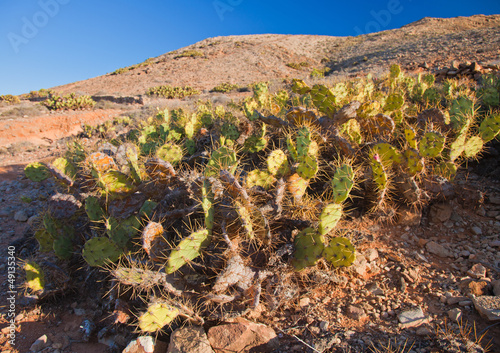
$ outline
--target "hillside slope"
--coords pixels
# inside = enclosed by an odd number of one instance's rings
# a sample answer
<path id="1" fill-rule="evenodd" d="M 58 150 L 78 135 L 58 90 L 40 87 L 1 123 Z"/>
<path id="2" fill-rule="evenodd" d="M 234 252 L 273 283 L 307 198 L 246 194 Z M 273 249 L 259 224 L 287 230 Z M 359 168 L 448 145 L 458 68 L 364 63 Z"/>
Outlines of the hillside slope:
<path id="1" fill-rule="evenodd" d="M 462 61 L 488 61 L 500 58 L 500 15 L 485 16 L 478 15 L 470 17 L 461 17 L 446 19 L 426 18 L 397 29 L 354 37 L 337 37 L 313 35 L 278 35 L 272 34 L 233 36 L 210 38 L 149 60 L 142 65 L 120 74 L 109 74 L 53 88 L 63 93 L 74 92 L 90 94 L 143 95 L 149 87 L 166 84 L 177 86 L 189 85 L 201 90 L 210 89 L 223 82 L 227 82 L 244 85 L 263 80 L 273 80 L 288 77 L 307 77 L 312 69 L 326 66 L 332 68 L 332 74 L 351 75 L 360 72 L 369 72 L 376 73 L 387 68 L 389 64 L 396 61 L 409 70 L 425 64 L 434 67 L 448 65 L 451 59 Z M 286 63 L 309 62 L 309 67 L 299 70 L 289 68 Z M 187 58 L 188 51 L 194 51 L 196 56 Z"/>

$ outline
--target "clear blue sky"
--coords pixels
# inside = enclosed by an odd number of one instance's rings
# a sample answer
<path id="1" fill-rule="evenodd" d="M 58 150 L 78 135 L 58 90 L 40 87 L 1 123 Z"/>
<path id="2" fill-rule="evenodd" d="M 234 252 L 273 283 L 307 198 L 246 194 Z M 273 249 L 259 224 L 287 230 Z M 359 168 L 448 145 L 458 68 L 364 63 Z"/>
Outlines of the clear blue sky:
<path id="1" fill-rule="evenodd" d="M 314 34 L 338 36 L 347 36 L 399 27 L 427 16 L 434 17 L 451 17 L 478 14 L 500 14 L 500 0 L 445 0 L 321 1 L 304 1 L 276 0 L 272 1 L 232 0 L 70 0 L 0 0 L 0 94 L 19 94 L 102 75 L 121 67 L 128 66 L 210 37 L 230 35 L 273 33 L 286 34 Z"/>

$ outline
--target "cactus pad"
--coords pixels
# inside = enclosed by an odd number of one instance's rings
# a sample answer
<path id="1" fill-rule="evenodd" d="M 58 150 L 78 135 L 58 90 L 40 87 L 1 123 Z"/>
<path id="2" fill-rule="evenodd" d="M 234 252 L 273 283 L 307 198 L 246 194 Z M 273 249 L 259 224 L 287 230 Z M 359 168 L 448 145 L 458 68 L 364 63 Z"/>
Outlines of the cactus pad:
<path id="1" fill-rule="evenodd" d="M 318 162 L 317 158 L 311 155 L 307 155 L 299 159 L 299 164 L 296 170 L 300 177 L 307 180 L 311 179 L 315 176 L 319 169 Z"/>
<path id="2" fill-rule="evenodd" d="M 308 180 L 304 179 L 301 177 L 297 173 L 290 176 L 287 181 L 287 188 L 288 190 L 292 195 L 296 201 L 300 200 L 305 193 L 308 186 Z"/>
<path id="3" fill-rule="evenodd" d="M 498 134 L 500 130 L 500 114 L 499 113 L 495 114 L 492 114 L 485 118 L 481 123 L 479 127 L 479 135 L 485 143 L 490 141 L 494 139 Z"/>
<path id="4" fill-rule="evenodd" d="M 138 319 L 139 327 L 143 332 L 156 332 L 160 330 L 165 326 L 171 323 L 179 314 L 179 309 L 168 304 L 163 302 L 157 302 L 149 305 L 147 311 L 141 314 Z"/>
<path id="5" fill-rule="evenodd" d="M 450 146 L 449 157 L 452 162 L 459 158 L 461 154 L 462 154 L 464 150 L 467 137 L 467 133 L 462 133 L 457 136 L 457 138 L 451 144 Z"/>
<path id="6" fill-rule="evenodd" d="M 383 164 L 385 168 L 391 168 L 394 163 L 401 164 L 403 160 L 403 157 L 395 147 L 390 144 L 386 143 L 379 143 L 374 145 L 372 149 L 373 153 L 379 155 L 380 159 Z"/>
<path id="7" fill-rule="evenodd" d="M 370 162 L 372 173 L 373 180 L 377 188 L 377 190 L 382 191 L 386 190 L 388 181 L 388 178 L 383 165 L 381 161 L 379 156 L 375 154 L 371 159 Z"/>
<path id="8" fill-rule="evenodd" d="M 354 184 L 354 173 L 353 168 L 349 165 L 344 164 L 338 168 L 337 168 L 331 181 L 333 193 L 334 202 L 339 204 L 346 200 Z"/>
<path id="9" fill-rule="evenodd" d="M 354 248 L 348 238 L 342 237 L 336 237 L 331 239 L 328 245 L 324 248 L 323 255 L 325 259 L 331 263 L 334 267 L 349 266 L 355 261 L 356 257 Z"/>
<path id="10" fill-rule="evenodd" d="M 405 138 L 410 147 L 411 148 L 416 150 L 417 148 L 417 142 L 415 130 L 411 127 L 408 127 L 404 129 Z"/>
<path id="11" fill-rule="evenodd" d="M 292 264 L 296 271 L 301 271 L 307 267 L 314 266 L 318 261 L 320 259 L 325 246 L 325 238 L 319 234 L 312 228 L 306 228 L 299 233 L 295 238 L 294 242 L 295 248 Z"/>
<path id="12" fill-rule="evenodd" d="M 291 90 L 295 93 L 301 94 L 301 95 L 309 93 L 311 90 L 311 88 L 302 80 L 298 79 L 294 79 L 293 82 Z"/>
<path id="13" fill-rule="evenodd" d="M 27 288 L 36 293 L 36 292 L 43 291 L 45 286 L 45 276 L 43 271 L 39 265 L 33 262 L 26 262 L 23 267 L 26 275 L 26 280 L 25 284 Z"/>
<path id="14" fill-rule="evenodd" d="M 426 157 L 433 158 L 439 156 L 443 149 L 445 144 L 445 137 L 437 132 L 427 132 L 420 141 L 419 146 L 419 151 L 421 156 Z"/>
<path id="15" fill-rule="evenodd" d="M 474 115 L 475 110 L 473 101 L 467 97 L 461 96 L 451 102 L 450 115 L 450 120 L 454 128 L 457 130 L 461 129 L 463 126 L 468 125 L 470 120 Z"/>
<path id="16" fill-rule="evenodd" d="M 387 97 L 386 102 L 384 106 L 384 110 L 390 112 L 398 110 L 402 108 L 404 104 L 404 97 L 400 94 L 396 93 L 392 93 L 394 94 L 391 94 Z"/>
<path id="17" fill-rule="evenodd" d="M 207 247 L 211 240 L 211 238 L 207 229 L 203 229 L 193 233 L 180 241 L 176 248 L 172 249 L 165 267 L 166 274 L 169 274 L 174 272 L 200 255 L 202 250 Z"/>
<path id="18" fill-rule="evenodd" d="M 382 114 L 377 114 L 377 115 L 358 120 L 363 131 L 368 137 L 388 136 L 392 134 L 395 128 L 395 124 L 394 120 L 390 117 L 386 115 Z"/>
<path id="19" fill-rule="evenodd" d="M 83 257 L 88 264 L 93 267 L 102 266 L 109 262 L 113 262 L 119 259 L 122 253 L 122 252 L 117 246 L 117 245 L 108 238 L 104 237 L 98 237 L 88 240 L 85 244 L 82 253 Z"/>
<path id="20" fill-rule="evenodd" d="M 467 158 L 471 158 L 475 157 L 480 153 L 483 148 L 484 143 L 480 136 L 471 136 L 466 142 L 464 146 L 464 154 Z"/>
<path id="21" fill-rule="evenodd" d="M 119 198 L 123 198 L 131 194 L 135 191 L 135 187 L 133 184 L 133 180 L 125 174 L 115 170 L 110 170 L 101 176 L 99 179 L 100 184 L 107 194 L 108 193 L 112 199 Z"/>
<path id="22" fill-rule="evenodd" d="M 324 207 L 324 208 L 320 216 L 319 228 L 318 229 L 319 234 L 324 235 L 328 234 L 335 227 L 342 216 L 343 212 L 342 205 L 333 203 Z"/>
<path id="23" fill-rule="evenodd" d="M 176 173 L 171 163 L 170 163 L 159 158 L 149 158 L 145 164 L 146 169 L 146 173 L 156 182 L 163 183 L 167 183 L 171 180 L 169 179 L 177 174 Z"/>
<path id="24" fill-rule="evenodd" d="M 161 159 L 165 161 L 167 161 L 173 165 L 177 164 L 181 161 L 183 157 L 183 153 L 182 149 L 179 145 L 172 143 L 167 143 L 159 148 L 156 152 L 156 156 Z"/>
<path id="25" fill-rule="evenodd" d="M 41 252 L 49 252 L 53 249 L 53 245 L 54 239 L 52 235 L 44 229 L 39 230 L 35 232 L 35 237 L 39 244 L 39 248 Z"/>
<path id="26" fill-rule="evenodd" d="M 290 169 L 289 168 L 287 157 L 283 151 L 278 149 L 271 152 L 267 159 L 267 167 L 269 172 L 276 177 L 282 176 L 288 173 Z"/>
<path id="27" fill-rule="evenodd" d="M 75 167 L 68 159 L 60 157 L 56 159 L 52 162 L 52 166 L 62 173 L 69 177 L 69 178 L 73 179 L 77 176 L 77 171 Z"/>
<path id="28" fill-rule="evenodd" d="M 227 170 L 233 173 L 235 172 L 238 162 L 236 154 L 232 149 L 226 146 L 221 146 L 221 147 L 213 151 L 210 158 L 208 162 L 204 173 L 206 177 L 215 176 L 219 175 L 219 171 L 223 169 Z"/>
<path id="29" fill-rule="evenodd" d="M 259 186 L 267 190 L 269 190 L 276 181 L 276 180 L 273 175 L 266 171 L 263 171 L 256 169 L 251 171 L 247 174 L 246 180 L 246 184 L 247 188 L 251 188 L 255 186 Z"/>
<path id="30" fill-rule="evenodd" d="M 214 194 L 213 194 L 210 182 L 205 178 L 201 187 L 202 195 L 202 206 L 204 213 L 205 225 L 210 235 L 212 234 L 212 230 L 214 225 L 215 210 L 214 205 Z"/>
<path id="31" fill-rule="evenodd" d="M 85 210 L 90 220 L 94 222 L 102 221 L 104 218 L 104 211 L 100 205 L 98 199 L 94 197 L 90 196 L 86 198 L 85 203 Z"/>
<path id="32" fill-rule="evenodd" d="M 50 173 L 46 166 L 40 163 L 36 162 L 27 165 L 24 170 L 26 177 L 35 182 L 39 182 L 44 180 L 50 177 Z"/>
<path id="33" fill-rule="evenodd" d="M 336 99 L 333 93 L 328 87 L 324 85 L 317 84 L 312 87 L 310 92 L 312 99 L 313 103 L 319 111 L 329 116 L 333 116 L 336 110 Z"/>
<path id="34" fill-rule="evenodd" d="M 225 138 L 230 140 L 235 141 L 239 138 L 240 134 L 237 127 L 230 123 L 226 122 L 222 125 L 221 129 L 221 133 Z"/>
<path id="35" fill-rule="evenodd" d="M 73 251 L 72 234 L 63 234 L 65 235 L 60 235 L 54 239 L 53 246 L 54 253 L 61 259 L 67 260 L 68 259 L 72 257 Z"/>
<path id="36" fill-rule="evenodd" d="M 415 149 L 409 149 L 404 152 L 404 156 L 406 160 L 406 164 L 408 171 L 410 175 L 414 175 L 421 172 L 422 171 L 424 167 L 423 160 Z"/>

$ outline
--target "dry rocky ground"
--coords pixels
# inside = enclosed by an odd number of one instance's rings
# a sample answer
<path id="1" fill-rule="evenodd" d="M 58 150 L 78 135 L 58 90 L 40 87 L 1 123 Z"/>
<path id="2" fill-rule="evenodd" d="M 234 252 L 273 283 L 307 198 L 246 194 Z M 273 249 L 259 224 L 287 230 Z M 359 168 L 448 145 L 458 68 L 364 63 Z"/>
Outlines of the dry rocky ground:
<path id="1" fill-rule="evenodd" d="M 369 351 L 392 352 L 387 346 L 398 347 L 394 352 L 483 352 L 487 346 L 491 352 L 500 352 L 500 233 L 500 144 L 492 143 L 479 162 L 470 163 L 462 170 L 449 194 L 423 210 L 408 209 L 402 212 L 396 223 L 384 224 L 365 216 L 345 220 L 340 227 L 350 232 L 359 253 L 355 265 L 332 273 L 320 265 L 301 276 L 283 281 L 281 292 L 293 297 L 292 301 L 277 302 L 274 309 L 261 305 L 245 317 L 210 327 L 201 328 L 185 327 L 173 334 L 169 331 L 160 335 L 155 343 L 157 352 L 165 352 L 170 341 L 169 352 L 211 352 L 213 347 L 225 346 L 228 352 L 254 346 L 252 352 L 360 352 Z M 116 75 L 108 75 L 55 88 L 62 93 L 77 92 L 98 95 L 136 96 L 144 101 L 127 104 L 110 103 L 92 111 L 49 114 L 34 103 L 25 101 L 17 107 L 0 107 L 0 249 L 5 252 L 0 257 L 6 260 L 8 245 L 16 246 L 16 257 L 26 258 L 33 249 L 33 232 L 46 201 L 56 190 L 53 182 L 32 183 L 22 175 L 22 167 L 29 162 L 55 156 L 65 150 L 65 137 L 76 132 L 82 123 L 95 124 L 122 114 L 144 117 L 158 106 L 178 107 L 200 98 L 222 103 L 243 97 L 249 93 L 214 94 L 207 91 L 223 81 L 244 85 L 265 79 L 278 86 L 283 77 L 307 77 L 312 67 L 330 66 L 333 74 L 323 80 L 330 82 L 365 73 L 382 74 L 392 62 L 398 62 L 409 71 L 428 70 L 441 75 L 474 74 L 469 65 L 460 67 L 457 63 L 480 62 L 483 67 L 494 67 L 500 58 L 500 16 L 475 16 L 470 18 L 440 19 L 425 19 L 396 30 L 356 37 L 290 36 L 267 35 L 212 38 L 154 59 L 154 64 Z M 9 329 L 4 317 L 0 323 L 2 352 L 26 352 L 30 350 L 48 352 L 106 352 L 120 346 L 120 350 L 138 335 L 119 325 L 115 331 L 94 333 L 86 342 L 85 332 L 79 327 L 95 323 L 99 329 L 106 314 L 90 288 L 34 306 L 19 300 L 16 309 L 16 346 L 8 344 Z M 188 85 L 205 91 L 199 96 L 183 100 L 151 100 L 142 96 L 147 88 L 159 84 Z M 306 61 L 311 65 L 307 72 L 288 68 L 285 63 Z M 7 262 L 3 261 L 0 266 L 2 293 L 7 291 Z M 204 56 L 195 58 L 173 58 L 186 50 L 200 50 Z M 141 352 L 139 345 L 149 345 L 146 338 L 130 344 L 128 352 Z M 1 295 L 2 315 L 7 312 L 7 295 Z M 482 347 L 473 343 L 483 335 Z M 467 327 L 476 327 L 471 332 L 459 333 Z"/>

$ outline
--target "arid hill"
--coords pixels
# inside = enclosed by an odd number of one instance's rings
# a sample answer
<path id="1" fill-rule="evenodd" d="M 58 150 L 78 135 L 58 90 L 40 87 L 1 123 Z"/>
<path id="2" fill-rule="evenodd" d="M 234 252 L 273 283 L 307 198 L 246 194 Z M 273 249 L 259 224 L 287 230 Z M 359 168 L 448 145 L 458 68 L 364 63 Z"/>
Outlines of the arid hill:
<path id="1" fill-rule="evenodd" d="M 330 67 L 332 75 L 342 75 L 360 72 L 380 72 L 386 69 L 390 63 L 397 62 L 407 69 L 413 69 L 421 65 L 432 67 L 449 65 L 450 60 L 467 61 L 488 61 L 500 58 L 500 15 L 478 15 L 470 17 L 459 17 L 447 19 L 435 18 L 426 18 L 397 29 L 353 37 L 337 37 L 313 35 L 281 35 L 271 34 L 217 37 L 208 39 L 149 60 L 128 71 L 117 74 L 108 74 L 54 88 L 63 93 L 75 92 L 88 94 L 143 95 L 149 87 L 167 84 L 175 86 L 188 85 L 204 91 L 224 82 L 242 85 L 264 80 L 274 80 L 289 77 L 307 77 L 313 68 Z M 310 65 L 298 71 L 286 64 L 306 62 Z"/>

